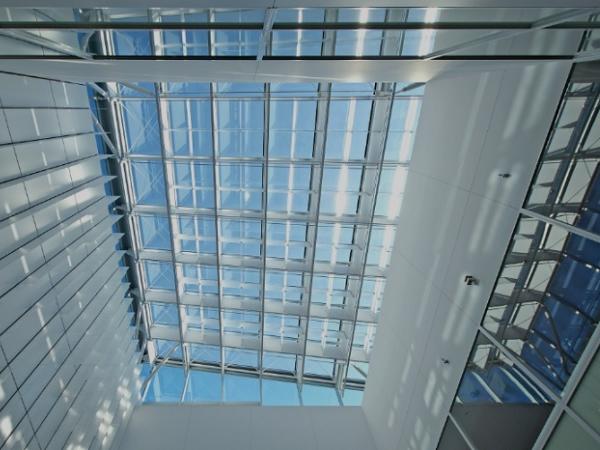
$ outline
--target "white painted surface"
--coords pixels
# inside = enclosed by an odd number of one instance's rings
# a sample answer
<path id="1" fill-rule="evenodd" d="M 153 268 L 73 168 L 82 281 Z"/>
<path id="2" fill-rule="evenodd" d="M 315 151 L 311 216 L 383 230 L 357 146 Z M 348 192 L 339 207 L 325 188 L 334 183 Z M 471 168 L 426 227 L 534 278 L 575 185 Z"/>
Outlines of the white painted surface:
<path id="1" fill-rule="evenodd" d="M 413 0 L 371 0 L 368 7 L 492 7 L 496 8 L 507 7 L 519 8 L 532 7 L 546 8 L 553 7 L 566 8 L 565 0 L 421 0 L 417 3 Z M 17 0 L 3 0 L 2 4 L 8 6 L 33 7 L 56 7 L 85 8 L 108 7 L 114 8 L 125 7 L 165 7 L 165 0 L 28 0 L 24 3 Z M 291 8 L 306 7 L 365 7 L 364 1 L 358 0 L 220 0 L 218 6 L 222 8 L 250 8 L 287 7 Z M 215 0 L 172 0 L 169 5 L 173 7 L 183 7 L 204 8 L 215 7 Z M 568 7 L 597 7 L 597 0 L 570 0 Z"/>
<path id="2" fill-rule="evenodd" d="M 84 133 L 92 130 L 92 122 L 87 109 L 86 89 L 82 86 L 5 74 L 0 74 L 0 219 L 0 445 L 1 449 L 107 448 L 136 404 L 140 382 L 135 344 L 128 311 L 130 300 L 125 299 L 127 285 L 121 282 L 124 272 L 117 264 L 121 255 L 114 249 L 119 237 L 111 232 L 117 217 L 108 214 L 108 201 L 100 180 L 93 188 L 86 188 L 86 182 L 99 178 L 101 172 L 93 134 L 65 138 L 66 133 Z"/>
<path id="3" fill-rule="evenodd" d="M 252 61 L 219 60 L 215 61 L 187 60 L 165 61 L 110 59 L 93 61 L 75 60 L 51 60 L 1 59 L 0 70 L 43 76 L 76 82 L 101 81 L 205 81 L 223 80 L 247 82 L 317 82 L 324 81 L 347 82 L 383 81 L 425 82 L 445 72 L 479 72 L 483 70 L 501 70 L 511 66 L 518 67 L 550 64 L 552 61 L 538 61 L 534 63 L 525 61 L 451 61 L 443 60 L 421 61 L 417 60 L 405 61 L 346 61 L 342 60 L 316 61 L 280 61 L 274 60 Z"/>
<path id="4" fill-rule="evenodd" d="M 217 406 L 154 404 L 145 404 L 136 408 L 121 441 L 120 450 L 193 450 L 201 449 L 220 450 L 375 450 L 362 409 L 358 407 L 275 407 L 232 405 Z"/>
<path id="5" fill-rule="evenodd" d="M 391 266 L 363 404 L 366 417 L 379 450 L 434 449 L 437 443 L 503 256 L 570 69 L 570 64 L 557 63 L 543 67 L 511 68 L 501 71 L 464 74 L 445 74 L 431 81 L 427 86 L 399 223 L 397 240 Z M 478 286 L 466 286 L 463 281 L 467 273 L 479 279 Z M 500 178 L 499 173 L 511 173 L 511 178 Z M 441 363 L 442 358 L 450 360 L 448 365 Z"/>

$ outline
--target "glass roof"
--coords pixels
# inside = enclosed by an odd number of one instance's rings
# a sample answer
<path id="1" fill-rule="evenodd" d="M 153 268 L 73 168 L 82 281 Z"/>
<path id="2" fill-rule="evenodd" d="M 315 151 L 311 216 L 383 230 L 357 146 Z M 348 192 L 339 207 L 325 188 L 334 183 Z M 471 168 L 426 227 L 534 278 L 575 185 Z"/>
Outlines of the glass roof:
<path id="1" fill-rule="evenodd" d="M 137 266 L 143 285 L 143 310 L 149 333 L 148 350 L 150 359 L 200 368 L 274 375 L 301 382 L 312 380 L 336 386 L 362 386 L 366 377 L 385 286 L 385 275 L 390 259 L 424 86 L 399 83 L 330 84 L 220 83 L 107 83 L 106 88 L 112 100 L 113 126 L 123 148 L 121 176 L 126 189 L 137 256 Z"/>

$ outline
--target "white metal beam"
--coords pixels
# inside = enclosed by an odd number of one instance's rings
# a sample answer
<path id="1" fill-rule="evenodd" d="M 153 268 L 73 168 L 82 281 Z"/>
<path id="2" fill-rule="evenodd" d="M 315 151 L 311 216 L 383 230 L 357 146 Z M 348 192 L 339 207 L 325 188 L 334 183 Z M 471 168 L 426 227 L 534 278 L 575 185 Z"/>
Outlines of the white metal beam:
<path id="1" fill-rule="evenodd" d="M 173 0 L 168 3 L 168 7 L 209 8 L 213 7 L 226 8 L 304 8 L 311 7 L 326 8 L 349 7 L 366 7 L 365 0 L 221 0 Z M 371 0 L 367 6 L 372 7 L 394 7 L 399 8 L 416 7 L 458 7 L 481 8 L 564 8 L 566 4 L 565 0 L 420 0 L 417 6 L 415 0 Z M 163 7 L 167 4 L 164 0 L 29 0 L 24 2 L 19 0 L 4 0 L 1 6 L 26 7 L 105 8 L 140 8 Z M 568 7 L 575 8 L 594 7 L 598 5 L 597 0 L 569 0 Z"/>
<path id="2" fill-rule="evenodd" d="M 551 64 L 556 60 L 548 59 L 524 60 L 334 60 L 186 60 L 140 60 L 128 59 L 78 60 L 59 60 L 50 58 L 30 59 L 8 59 L 0 59 L 0 71 L 19 73 L 77 82 L 123 81 L 176 82 L 192 81 L 205 82 L 220 80 L 251 82 L 366 82 L 370 81 L 393 82 L 400 80 L 411 83 L 425 82 L 445 72 L 494 71 L 537 64 Z"/>

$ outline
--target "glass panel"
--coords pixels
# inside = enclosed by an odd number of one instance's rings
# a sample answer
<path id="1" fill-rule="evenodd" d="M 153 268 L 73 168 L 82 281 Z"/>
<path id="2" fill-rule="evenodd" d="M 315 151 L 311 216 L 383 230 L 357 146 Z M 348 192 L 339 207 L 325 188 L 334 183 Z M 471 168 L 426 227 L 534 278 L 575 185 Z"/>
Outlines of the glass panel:
<path id="1" fill-rule="evenodd" d="M 292 222 L 289 221 L 285 222 L 267 222 L 267 257 L 288 260 L 304 260 L 306 253 L 308 224 L 304 223 Z"/>
<path id="2" fill-rule="evenodd" d="M 150 101 L 127 100 L 122 102 L 123 118 L 125 129 L 125 134 L 127 141 L 127 149 L 131 154 L 161 155 L 158 118 L 156 102 Z"/>
<path id="3" fill-rule="evenodd" d="M 135 161 L 131 163 L 131 168 L 135 198 L 136 204 L 162 206 L 166 205 L 164 173 L 162 163 L 158 162 L 144 161 Z"/>
<path id="4" fill-rule="evenodd" d="M 208 164 L 176 162 L 170 166 L 173 176 L 176 206 L 195 208 L 214 208 L 214 189 L 213 168 Z"/>
<path id="5" fill-rule="evenodd" d="M 263 154 L 263 131 L 264 115 L 263 102 L 258 100 L 218 100 L 217 105 L 216 127 L 217 131 L 218 155 L 226 157 L 261 157 Z"/>
<path id="6" fill-rule="evenodd" d="M 396 227 L 391 225 L 383 226 L 379 226 L 373 225 L 370 232 L 367 260 L 367 265 L 376 266 L 381 269 L 386 269 L 389 265 L 392 253 L 394 241 L 395 241 Z"/>
<path id="7" fill-rule="evenodd" d="M 229 402 L 239 402 L 243 403 L 250 402 L 260 402 L 260 380 L 256 377 L 228 374 L 224 374 L 224 401 Z"/>
<path id="8" fill-rule="evenodd" d="M 311 298 L 311 303 L 316 304 L 320 304 L 330 306 L 342 306 L 348 303 L 348 298 L 352 297 L 352 294 L 349 290 L 349 283 L 351 279 L 345 276 L 329 275 L 315 274 L 313 277 L 312 291 Z"/>
<path id="9" fill-rule="evenodd" d="M 220 201 L 219 207 L 227 209 L 261 210 L 262 204 L 262 167 L 258 165 L 239 164 L 235 165 L 221 165 L 218 167 L 219 177 Z"/>
<path id="10" fill-rule="evenodd" d="M 224 334 L 229 335 L 258 336 L 260 332 L 261 322 L 260 314 L 254 311 L 234 310 L 223 310 L 222 318 L 223 324 Z M 237 358 L 240 363 L 245 363 L 250 356 L 244 353 L 244 358 Z M 254 353 L 252 353 L 252 358 L 254 358 Z"/>
<path id="11" fill-rule="evenodd" d="M 260 271 L 253 269 L 241 269 L 230 267 L 223 267 L 221 270 L 221 281 L 223 294 L 226 295 L 242 297 L 250 297 L 259 298 L 261 289 L 260 280 Z"/>
<path id="12" fill-rule="evenodd" d="M 588 367 L 586 372 L 570 402 L 570 407 L 583 419 L 598 432 L 600 432 L 600 358 L 597 353 Z"/>
<path id="13" fill-rule="evenodd" d="M 173 267 L 171 263 L 159 261 L 144 261 L 144 267 L 145 283 L 148 289 L 166 290 L 173 291 L 175 290 L 175 281 Z"/>
<path id="14" fill-rule="evenodd" d="M 348 369 L 347 380 L 351 381 L 360 382 L 364 382 L 366 381 L 369 369 L 369 362 L 360 362 L 351 360 Z"/>
<path id="15" fill-rule="evenodd" d="M 262 404 L 265 406 L 300 406 L 300 401 L 298 387 L 294 381 L 282 381 L 263 378 L 262 383 Z"/>
<path id="16" fill-rule="evenodd" d="M 397 218 L 400 211 L 405 185 L 407 180 L 408 172 L 407 168 L 402 166 L 384 167 L 381 174 L 375 210 L 375 215 L 380 216 L 384 216 L 391 220 Z"/>
<path id="17" fill-rule="evenodd" d="M 263 367 L 266 371 L 275 372 L 295 373 L 296 369 L 296 355 L 292 354 L 274 353 L 268 352 L 264 352 L 263 357 Z M 265 314 L 265 320 L 266 321 L 269 314 Z"/>
<path id="18" fill-rule="evenodd" d="M 598 448 L 598 442 L 575 422 L 569 415 L 563 414 L 547 445 L 546 444 L 545 450 L 561 450 L 567 448 L 572 448 L 575 442 L 577 450 L 594 450 Z"/>
<path id="19" fill-rule="evenodd" d="M 142 215 L 138 217 L 141 241 L 141 245 L 143 249 L 167 250 L 171 249 L 169 224 L 167 216 L 149 215 Z"/>
<path id="20" fill-rule="evenodd" d="M 333 378 L 334 366 L 334 361 L 327 358 L 307 357 L 305 358 L 304 373 L 307 375 L 315 375 L 320 377 L 329 378 Z"/>
<path id="21" fill-rule="evenodd" d="M 265 313 L 264 335 L 287 341 L 300 342 L 300 337 L 302 333 L 301 324 L 301 320 L 299 316 L 283 315 L 277 314 Z M 285 366 L 283 370 L 294 371 L 295 367 L 295 357 L 291 360 L 285 360 L 278 354 L 270 355 L 272 363 L 277 370 Z M 264 360 L 262 365 L 265 365 Z"/>
<path id="22" fill-rule="evenodd" d="M 385 279 L 381 278 L 364 278 L 361 290 L 359 305 L 360 309 L 369 309 L 375 313 L 380 312 L 385 285 Z"/>
<path id="23" fill-rule="evenodd" d="M 176 304 L 171 304 L 151 302 L 150 306 L 152 317 L 152 323 L 158 325 L 168 325 L 179 326 L 179 317 L 178 308 Z"/>
<path id="24" fill-rule="evenodd" d="M 332 264 L 345 263 L 349 263 L 352 257 L 352 253 L 354 248 L 354 243 L 355 229 L 359 228 L 352 225 L 344 225 L 337 223 L 335 224 L 319 224 L 317 234 L 317 244 L 315 254 L 315 261 L 321 261 L 328 262 Z"/>
<path id="25" fill-rule="evenodd" d="M 265 299 L 271 301 L 286 303 L 290 302 L 295 303 L 301 303 L 305 297 L 305 275 L 299 272 L 279 271 L 274 271 L 270 270 L 265 273 Z"/>
<path id="26" fill-rule="evenodd" d="M 340 402 L 334 387 L 321 385 L 316 385 L 305 383 L 302 387 L 301 393 L 303 405 L 308 406 L 340 406 Z"/>
<path id="27" fill-rule="evenodd" d="M 220 327 L 219 310 L 215 308 L 202 307 L 186 305 L 185 310 L 187 325 L 190 329 L 196 329 L 210 333 L 219 333 Z"/>
<path id="28" fill-rule="evenodd" d="M 112 32 L 112 38 L 114 45 L 114 55 L 123 55 L 130 56 L 134 55 L 145 56 L 152 54 L 151 43 L 151 37 L 148 31 L 127 30 L 125 31 L 120 30 Z"/>
<path id="29" fill-rule="evenodd" d="M 269 127 L 269 159 L 308 159 L 312 158 L 316 123 L 317 101 L 304 98 L 296 100 L 277 98 L 270 101 Z M 272 95 L 277 95 L 277 91 L 273 93 L 276 88 L 272 87 Z"/>
<path id="30" fill-rule="evenodd" d="M 258 47 L 260 40 L 261 32 L 257 30 L 217 30 L 211 32 L 212 44 L 211 54 L 221 56 L 256 56 L 258 51 Z M 213 13 L 213 20 L 217 22 L 262 22 L 264 19 L 264 10 L 244 10 L 215 10 Z"/>
<path id="31" fill-rule="evenodd" d="M 559 112 L 548 137 L 547 143 L 526 203 L 527 208 L 539 213 L 587 230 L 596 233 L 600 233 L 598 217 L 600 213 L 600 173 L 597 169 L 599 159 L 598 146 L 600 139 L 600 117 L 595 106 L 600 93 L 600 82 L 588 83 L 571 82 L 563 99 Z"/>
<path id="32" fill-rule="evenodd" d="M 596 300 L 600 291 L 600 274 L 597 243 L 572 235 L 567 230 L 521 216 L 499 279 L 484 319 L 484 326 L 544 379 L 550 387 L 560 392 L 569 378 L 600 317 L 600 306 Z"/>
<path id="33" fill-rule="evenodd" d="M 256 368 L 258 365 L 258 352 L 254 350 L 250 350 L 234 348 L 225 347 L 225 364 L 233 366 L 245 367 L 252 368 Z"/>
<path id="34" fill-rule="evenodd" d="M 364 391 L 360 389 L 354 389 L 346 388 L 343 392 L 342 398 L 343 406 L 361 406 L 362 404 L 363 395 Z"/>
<path id="35" fill-rule="evenodd" d="M 553 407 L 553 401 L 527 375 L 480 333 L 476 339 L 464 372 L 451 413 L 469 438 L 477 448 L 532 448 L 532 447 Z"/>
<path id="36" fill-rule="evenodd" d="M 216 253 L 216 242 L 215 223 L 214 218 L 201 216 L 179 216 L 178 223 L 179 228 L 177 237 L 179 241 L 179 246 L 182 252 L 212 254 Z"/>
<path id="37" fill-rule="evenodd" d="M 183 264 L 182 267 L 183 274 L 184 292 L 192 294 L 218 294 L 217 271 L 216 267 L 195 265 L 191 264 Z"/>
<path id="38" fill-rule="evenodd" d="M 177 360 L 181 361 L 183 359 L 181 347 L 180 342 L 176 341 L 171 341 L 159 339 L 155 339 L 152 341 L 156 344 L 155 348 L 157 356 L 161 358 L 166 358 L 168 355 L 170 360 Z"/>
<path id="39" fill-rule="evenodd" d="M 183 367 L 175 367 L 166 365 L 162 365 L 158 370 L 150 384 L 144 401 L 148 403 L 157 402 L 169 402 L 178 403 L 182 395 L 185 381 L 185 376 Z"/>
<path id="40" fill-rule="evenodd" d="M 268 207 L 269 211 L 285 212 L 289 213 L 294 212 L 304 213 L 308 211 L 310 198 L 311 166 L 288 165 L 290 166 L 269 166 L 268 187 Z"/>
<path id="41" fill-rule="evenodd" d="M 192 362 L 206 363 L 213 364 L 220 364 L 221 360 L 221 354 L 219 346 L 214 346 L 198 344 L 190 344 L 190 358 Z"/>
<path id="42" fill-rule="evenodd" d="M 221 253 L 231 255 L 261 257 L 261 222 L 256 220 L 220 219 L 219 223 L 220 227 L 219 231 L 221 243 Z"/>
<path id="43" fill-rule="evenodd" d="M 384 154 L 385 161 L 392 161 L 400 163 L 406 163 L 411 159 L 414 137 L 416 130 L 417 120 L 419 116 L 421 104 L 421 99 L 406 99 L 398 96 L 393 102 L 392 112 L 390 120 Z"/>
<path id="44" fill-rule="evenodd" d="M 198 402 L 202 403 L 207 402 L 221 402 L 222 378 L 220 372 L 213 372 L 195 369 L 189 370 L 189 378 L 184 401 L 189 402 Z"/>

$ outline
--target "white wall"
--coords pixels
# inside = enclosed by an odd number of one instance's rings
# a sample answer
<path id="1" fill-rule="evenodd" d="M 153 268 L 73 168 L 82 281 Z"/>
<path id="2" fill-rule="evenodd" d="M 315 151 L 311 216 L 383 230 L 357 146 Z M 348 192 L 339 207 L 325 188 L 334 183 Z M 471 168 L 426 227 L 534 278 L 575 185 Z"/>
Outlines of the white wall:
<path id="1" fill-rule="evenodd" d="M 112 232 L 112 225 L 119 218 L 109 214 L 108 206 L 115 200 L 105 196 L 104 184 L 108 178 L 102 176 L 84 86 L 0 73 L 0 445 L 1 449 L 106 448 L 132 409 L 137 397 L 138 374 L 135 365 L 136 350 L 127 310 L 131 300 L 124 297 L 129 285 L 121 282 L 125 270 L 117 265 L 121 255 L 115 247 L 119 237 Z"/>
<path id="2" fill-rule="evenodd" d="M 201 449 L 216 450 L 376 450 L 361 407 L 293 407 L 240 406 L 234 405 L 215 406 L 158 404 L 144 404 L 135 409 L 120 445 L 119 450 L 197 450 Z"/>
<path id="3" fill-rule="evenodd" d="M 486 304 L 494 284 L 503 256 L 570 69 L 569 63 L 553 63 L 522 68 L 472 74 L 447 74 L 431 81 L 427 86 L 401 213 L 393 256 L 363 404 L 367 419 L 379 450 L 432 449 L 436 446 Z M 478 286 L 466 286 L 463 280 L 468 273 L 480 279 Z M 500 178 L 499 173 L 511 173 L 510 178 Z M 450 360 L 448 365 L 441 363 L 441 357 Z"/>

